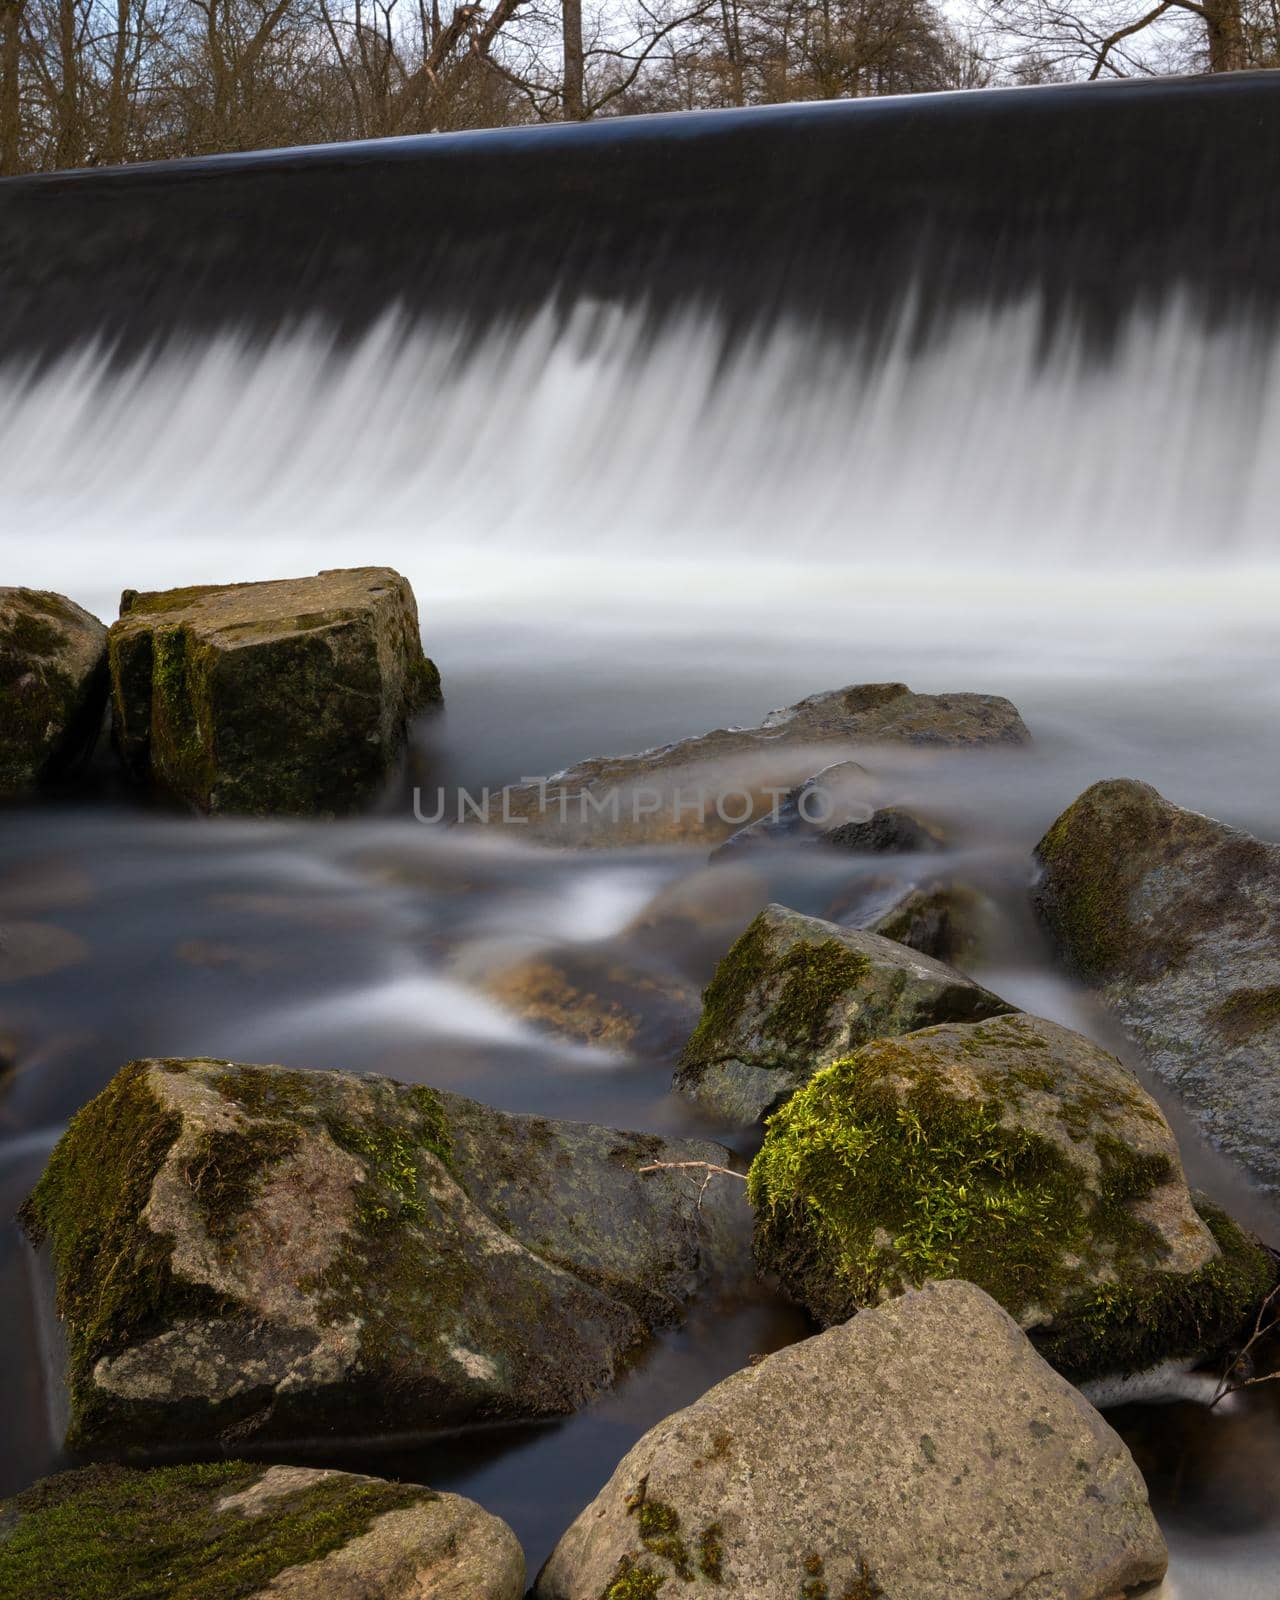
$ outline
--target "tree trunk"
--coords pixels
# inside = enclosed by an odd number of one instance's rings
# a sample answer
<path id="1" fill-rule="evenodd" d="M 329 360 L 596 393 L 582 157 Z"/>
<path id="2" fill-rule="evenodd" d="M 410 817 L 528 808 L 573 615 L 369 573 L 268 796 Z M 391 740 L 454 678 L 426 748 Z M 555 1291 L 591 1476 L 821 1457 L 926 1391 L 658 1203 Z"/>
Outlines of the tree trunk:
<path id="1" fill-rule="evenodd" d="M 59 81 L 56 109 L 55 164 L 60 170 L 80 166 L 83 160 L 83 131 L 80 118 L 79 47 L 75 0 L 59 0 L 58 19 Z"/>
<path id="2" fill-rule="evenodd" d="M 564 81 L 563 86 L 563 120 L 584 120 L 586 116 L 584 72 L 584 59 L 581 0 L 562 0 Z"/>
<path id="3" fill-rule="evenodd" d="M 116 13 L 116 33 L 112 51 L 107 123 L 104 155 L 107 164 L 122 164 L 126 158 L 129 94 L 129 56 L 130 0 L 117 0 Z"/>
<path id="4" fill-rule="evenodd" d="M 21 43 L 22 0 L 0 0 L 0 176 L 14 175 L 19 171 L 21 147 L 20 57 Z"/>
<path id="5" fill-rule="evenodd" d="M 1244 30 L 1240 0 L 1205 0 L 1205 16 L 1208 41 L 1210 71 L 1215 73 L 1242 70 L 1247 66 Z"/>

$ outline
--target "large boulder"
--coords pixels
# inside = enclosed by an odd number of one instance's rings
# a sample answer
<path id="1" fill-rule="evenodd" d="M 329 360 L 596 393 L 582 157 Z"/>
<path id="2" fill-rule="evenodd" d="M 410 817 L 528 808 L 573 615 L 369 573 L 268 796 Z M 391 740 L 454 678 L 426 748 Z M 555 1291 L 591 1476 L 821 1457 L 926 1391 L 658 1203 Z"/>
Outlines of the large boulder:
<path id="1" fill-rule="evenodd" d="M 704 993 L 702 1017 L 684 1047 L 674 1079 L 675 1088 L 723 1120 L 749 1126 L 808 1081 L 821 1067 L 870 1039 L 907 1032 L 941 1022 L 976 1020 L 1009 1012 L 1014 1008 L 960 973 L 927 956 L 872 933 L 844 927 L 771 904 L 759 914 L 725 956 Z"/>
<path id="2" fill-rule="evenodd" d="M 459 1097 L 376 1077 L 197 1060 L 132 1062 L 73 1120 L 22 1213 L 30 1235 L 50 1241 L 68 1346 L 72 1444 L 410 1431 L 487 1419 L 548 1416 L 569 1412 L 610 1382 L 620 1356 L 656 1326 L 679 1321 L 684 1303 L 712 1269 L 728 1264 L 750 1226 L 741 1185 L 719 1184 L 702 1199 L 683 1171 L 639 1172 L 655 1161 L 728 1161 L 723 1148 L 499 1113 Z"/>
<path id="3" fill-rule="evenodd" d="M 127 591 L 109 637 L 114 737 L 126 771 L 205 811 L 337 815 L 369 800 L 388 776 L 403 746 L 408 716 L 440 699 L 439 674 L 422 652 L 416 603 L 408 581 L 387 567 L 328 571 L 311 578 L 142 593 Z"/>
<path id="4" fill-rule="evenodd" d="M 1043 1362 L 1010 1318 L 981 1291 L 964 1282 L 933 1285 L 787 1348 L 732 1376 L 646 1434 L 559 1542 L 535 1585 L 536 1600 L 643 1600 L 705 1590 L 729 1600 L 873 1600 L 879 1596 L 900 1600 L 1111 1600 L 1163 1575 L 1167 1556 L 1140 1475 L 1124 1444 L 1087 1402 Z"/>
<path id="5" fill-rule="evenodd" d="M 154 1600 L 163 1595 L 198 1600 L 522 1600 L 526 1566 L 518 1541 L 505 1523 L 460 1496 L 343 1472 L 221 1461 L 141 1470 L 110 1466 L 88 1467 L 44 1480 L 0 1506 L 0 1594 L 26 1600 Z"/>
<path id="6" fill-rule="evenodd" d="M 1043 920 L 1074 971 L 1097 989 L 1111 1011 L 1138 1040 L 1154 1072 L 1177 1091 L 1210 1139 L 1246 1166 L 1272 1192 L 1280 1192 L 1280 848 L 1206 816 L 1175 806 L 1146 784 L 1118 779 L 1093 785 L 1058 818 L 1036 848 L 1041 873 L 1035 896 Z"/>
<path id="7" fill-rule="evenodd" d="M 107 629 L 95 617 L 58 593 L 15 587 L 0 587 L 0 795 L 19 794 L 68 775 L 91 751 L 102 726 L 107 694 Z"/>
<path id="8" fill-rule="evenodd" d="M 934 1027 L 897 1039 L 877 1040 L 825 1069 L 772 1118 L 749 1178 L 759 1264 L 824 1323 L 837 1322 L 932 1278 L 964 1277 L 991 1293 L 1033 1338 L 1052 1363 L 1075 1380 L 1148 1368 L 1166 1360 L 1200 1358 L 1220 1347 L 1271 1288 L 1275 1272 L 1269 1255 L 1211 1207 L 1198 1212 L 1187 1189 L 1174 1137 L 1157 1106 L 1121 1062 L 1083 1037 L 1047 1020 L 1019 1014 L 978 1023 Z"/>
<path id="9" fill-rule="evenodd" d="M 1022 745 L 1031 738 L 1015 707 L 1004 698 L 978 694 L 917 695 L 902 683 L 863 684 L 814 695 L 771 715 L 754 728 L 718 730 L 634 755 L 591 759 L 544 780 L 507 787 L 492 798 L 486 820 L 519 827 L 523 836 L 586 845 L 721 842 L 742 827 L 777 810 L 793 788 L 814 773 L 822 755 L 834 760 L 850 750 L 883 744 L 971 748 Z"/>

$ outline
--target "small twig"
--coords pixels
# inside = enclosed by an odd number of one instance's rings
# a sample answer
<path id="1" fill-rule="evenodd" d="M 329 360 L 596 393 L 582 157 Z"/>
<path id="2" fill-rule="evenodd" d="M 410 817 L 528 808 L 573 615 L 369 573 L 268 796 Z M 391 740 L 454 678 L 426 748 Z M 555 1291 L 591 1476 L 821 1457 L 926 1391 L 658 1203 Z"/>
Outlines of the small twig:
<path id="1" fill-rule="evenodd" d="M 1232 1381 L 1232 1377 L 1248 1360 L 1252 1349 L 1263 1338 L 1280 1327 L 1280 1284 L 1262 1301 L 1258 1309 L 1253 1330 L 1249 1338 L 1222 1375 L 1210 1405 L 1210 1410 L 1228 1395 L 1246 1387 L 1254 1386 L 1271 1381 L 1280 1381 L 1280 1369 Z M 1274 1315 L 1267 1316 L 1274 1308 Z"/>
<path id="2" fill-rule="evenodd" d="M 640 1175 L 662 1171 L 700 1171 L 703 1175 L 698 1191 L 697 1200 L 697 1208 L 700 1213 L 705 1192 L 714 1176 L 723 1175 L 735 1178 L 745 1183 L 747 1179 L 746 1175 L 729 1168 L 711 1162 L 695 1160 L 673 1162 L 657 1162 L 645 1165 L 636 1169 Z"/>

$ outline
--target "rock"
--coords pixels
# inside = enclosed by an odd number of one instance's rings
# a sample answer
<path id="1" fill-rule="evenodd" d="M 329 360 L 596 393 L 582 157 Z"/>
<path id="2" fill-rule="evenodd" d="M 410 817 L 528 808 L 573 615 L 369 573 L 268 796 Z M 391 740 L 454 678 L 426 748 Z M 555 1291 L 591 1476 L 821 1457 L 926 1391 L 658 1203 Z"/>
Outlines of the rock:
<path id="1" fill-rule="evenodd" d="M 1107 1007 L 1139 1042 L 1154 1073 L 1177 1091 L 1210 1140 L 1246 1166 L 1273 1194 L 1280 1193 L 1280 848 L 1205 816 L 1173 805 L 1146 784 L 1119 779 L 1094 785 L 1058 818 L 1035 850 L 1041 873 L 1035 900 L 1050 933 L 1076 973 L 1098 989 Z"/>
<path id="2" fill-rule="evenodd" d="M 826 844 L 858 853 L 907 853 L 939 851 L 945 847 L 945 837 L 937 826 L 924 820 L 905 807 L 896 806 L 876 810 L 869 818 L 846 821 L 824 832 L 821 837 Z"/>
<path id="3" fill-rule="evenodd" d="M 0 920 L 0 984 L 39 979 L 88 960 L 91 948 L 79 935 L 53 924 L 34 922 Z"/>
<path id="4" fill-rule="evenodd" d="M 767 881 L 744 862 L 734 862 L 683 874 L 664 887 L 633 919 L 624 932 L 636 947 L 650 954 L 678 960 L 682 971 L 697 971 L 703 983 L 725 951 L 769 901 Z"/>
<path id="5" fill-rule="evenodd" d="M 930 884 L 910 887 L 894 905 L 867 925 L 869 931 L 950 964 L 960 964 L 971 960 L 982 944 L 984 926 L 995 919 L 990 902 L 970 886 L 954 881 L 937 881 Z"/>
<path id="6" fill-rule="evenodd" d="M 610 1382 L 620 1356 L 659 1324 L 678 1322 L 686 1298 L 729 1256 L 750 1225 L 741 1185 L 724 1183 L 701 1199 L 684 1172 L 638 1173 L 654 1160 L 728 1160 L 722 1147 L 502 1114 L 456 1096 L 375 1077 L 197 1060 L 132 1062 L 71 1123 L 22 1213 L 30 1236 L 50 1240 L 68 1346 L 72 1445 L 301 1437 L 417 1430 L 479 1420 L 568 1413 Z"/>
<path id="7" fill-rule="evenodd" d="M 418 1486 L 336 1471 L 222 1461 L 139 1470 L 98 1465 L 47 1478 L 0 1506 L 0 1593 L 30 1600 L 153 1600 L 160 1595 L 199 1600 L 270 1596 L 274 1600 L 522 1600 L 525 1578 L 525 1559 L 511 1528 L 467 1499 Z"/>
<path id="8" fill-rule="evenodd" d="M 756 728 L 719 730 L 634 755 L 590 759 L 546 780 L 507 787 L 492 798 L 486 821 L 519 827 L 524 837 L 585 845 L 718 843 L 748 823 L 769 814 L 788 791 L 814 771 L 814 754 L 887 743 L 920 746 L 967 747 L 1018 746 L 1031 738 L 1012 703 L 999 697 L 974 694 L 920 695 L 897 683 L 852 686 L 812 696 L 769 716 Z"/>
<path id="9" fill-rule="evenodd" d="M 102 726 L 107 694 L 107 628 L 87 611 L 55 592 L 0 586 L 0 795 L 16 795 L 70 775 L 92 751 Z"/>
<path id="10" fill-rule="evenodd" d="M 555 1035 L 590 1045 L 654 1057 L 674 1057 L 698 1019 L 700 1007 L 697 987 L 656 959 L 647 960 L 622 939 L 595 944 L 567 944 L 540 951 L 485 973 L 479 985 L 487 995 L 524 1020 Z"/>
<path id="11" fill-rule="evenodd" d="M 770 905 L 756 918 L 723 959 L 703 996 L 703 1012 L 681 1055 L 673 1086 L 718 1116 L 746 1127 L 811 1079 L 821 1067 L 870 1039 L 907 1032 L 939 1022 L 979 1020 L 1015 1009 L 957 971 L 884 938 Z"/>
<path id="12" fill-rule="evenodd" d="M 819 837 L 825 826 L 869 820 L 875 809 L 871 799 L 880 789 L 877 780 L 857 762 L 845 761 L 828 766 L 788 792 L 769 813 L 732 834 L 711 856 L 712 861 L 737 859 L 749 851 Z"/>
<path id="13" fill-rule="evenodd" d="M 1140 1476 L 1123 1442 L 1081 1396 L 1043 1362 L 1010 1318 L 981 1291 L 965 1282 L 937 1283 L 779 1352 L 728 1378 L 645 1435 L 562 1538 L 536 1582 L 535 1600 L 638 1600 L 705 1590 L 729 1600 L 816 1600 L 820 1597 L 899 1600 L 1111 1600 L 1162 1576 L 1168 1557 Z"/>
<path id="14" fill-rule="evenodd" d="M 927 1279 L 962 1277 L 987 1290 L 1027 1330 L 1049 1361 L 1074 1380 L 1145 1369 L 1166 1360 L 1202 1357 L 1217 1350 L 1268 1292 L 1275 1275 L 1269 1255 L 1214 1209 L 1195 1210 L 1173 1136 L 1157 1106 L 1122 1063 L 1080 1035 L 1040 1018 L 1017 1015 L 930 1028 L 896 1039 L 879 1039 L 825 1069 L 772 1118 L 750 1175 L 758 1262 L 823 1323 L 837 1322 Z"/>
<path id="15" fill-rule="evenodd" d="M 416 604 L 408 582 L 387 567 L 322 572 L 313 578 L 126 594 L 121 617 L 109 631 L 114 738 L 128 772 L 205 811 L 334 815 L 349 811 L 371 798 L 389 775 L 403 745 L 408 716 L 440 699 L 439 674 L 422 652 Z"/>

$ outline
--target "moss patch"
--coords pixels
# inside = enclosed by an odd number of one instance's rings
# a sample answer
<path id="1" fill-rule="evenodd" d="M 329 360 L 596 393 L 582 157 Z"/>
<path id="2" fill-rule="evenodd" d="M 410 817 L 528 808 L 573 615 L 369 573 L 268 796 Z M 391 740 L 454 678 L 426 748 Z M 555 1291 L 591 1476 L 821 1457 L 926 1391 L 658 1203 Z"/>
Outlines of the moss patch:
<path id="1" fill-rule="evenodd" d="M 153 1233 L 141 1217 L 158 1172 L 180 1132 L 180 1117 L 162 1106 L 146 1083 L 146 1063 L 133 1063 L 119 1071 L 106 1088 L 77 1114 L 54 1150 L 39 1182 L 18 1215 L 34 1244 L 49 1238 L 56 1270 L 58 1309 L 66 1324 L 73 1409 L 72 1444 L 87 1413 L 86 1389 L 93 1364 L 102 1357 L 114 1355 L 183 1311 L 221 1315 L 231 1307 L 205 1287 L 178 1283 L 170 1270 L 173 1238 Z"/>
<path id="2" fill-rule="evenodd" d="M 264 1515 L 246 1516 L 235 1508 L 219 1513 L 218 1500 L 247 1488 L 263 1476 L 264 1468 L 235 1461 L 138 1471 L 98 1466 L 43 1481 L 9 1504 L 21 1514 L 16 1526 L 0 1544 L 0 1593 L 30 1600 L 237 1600 L 258 1593 L 285 1569 L 317 1561 L 367 1531 L 375 1517 L 435 1498 L 421 1487 L 335 1478 L 326 1479 L 268 1504 Z"/>
<path id="3" fill-rule="evenodd" d="M 301 1141 L 301 1129 L 286 1122 L 251 1125 L 243 1129 L 221 1129 L 207 1132 L 186 1164 L 185 1176 L 193 1192 L 199 1214 L 210 1238 L 224 1246 L 233 1236 L 238 1219 L 247 1211 L 273 1166 L 293 1152 Z"/>
<path id="4" fill-rule="evenodd" d="M 1217 1262 L 1192 1275 L 1166 1273 L 1153 1266 L 1167 1250 L 1155 1228 L 1133 1213 L 1130 1205 L 1170 1179 L 1168 1158 L 1137 1153 L 1104 1134 L 1094 1140 L 1102 1171 L 1096 1181 L 1055 1142 L 1026 1128 L 1004 1125 L 1006 1104 L 995 1097 L 959 1098 L 930 1063 L 925 1033 L 911 1042 L 878 1041 L 823 1071 L 768 1121 L 765 1142 L 749 1173 L 749 1196 L 756 1212 L 756 1256 L 824 1323 L 834 1323 L 926 1279 L 962 1278 L 980 1285 L 1016 1317 L 1035 1306 L 1052 1312 L 1055 1327 L 1073 1331 L 1053 1344 L 1055 1363 L 1077 1379 L 1129 1367 L 1136 1351 L 1197 1353 L 1226 1336 L 1255 1301 L 1265 1255 L 1243 1242 L 1239 1269 L 1226 1271 Z M 1120 1284 L 1097 1289 L 1096 1274 L 1118 1275 Z"/>
<path id="5" fill-rule="evenodd" d="M 1239 1044 L 1280 1023 L 1280 985 L 1256 989 L 1239 989 L 1206 1014 L 1206 1020 L 1228 1043 Z"/>
<path id="6" fill-rule="evenodd" d="M 615 1574 L 602 1592 L 600 1600 L 655 1600 L 666 1580 L 658 1574 L 646 1563 L 638 1563 L 628 1554 L 620 1558 Z"/>

